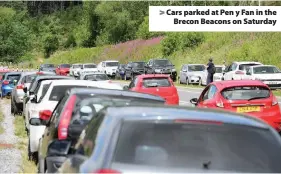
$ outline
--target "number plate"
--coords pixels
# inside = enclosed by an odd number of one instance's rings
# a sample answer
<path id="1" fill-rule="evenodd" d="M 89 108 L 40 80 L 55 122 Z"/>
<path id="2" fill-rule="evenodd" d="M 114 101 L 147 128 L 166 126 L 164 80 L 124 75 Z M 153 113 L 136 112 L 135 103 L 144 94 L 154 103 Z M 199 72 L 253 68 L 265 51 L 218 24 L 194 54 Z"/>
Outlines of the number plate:
<path id="1" fill-rule="evenodd" d="M 237 112 L 239 113 L 252 112 L 256 112 L 260 111 L 260 106 L 249 106 L 245 107 L 237 107 Z"/>

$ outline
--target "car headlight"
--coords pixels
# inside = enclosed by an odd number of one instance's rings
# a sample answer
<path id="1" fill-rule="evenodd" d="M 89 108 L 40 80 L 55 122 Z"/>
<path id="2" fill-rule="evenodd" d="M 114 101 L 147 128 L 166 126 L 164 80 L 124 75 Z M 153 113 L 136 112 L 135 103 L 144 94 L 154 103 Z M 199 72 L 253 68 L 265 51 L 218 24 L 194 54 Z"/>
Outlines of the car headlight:
<path id="1" fill-rule="evenodd" d="M 175 67 L 173 70 L 172 68 L 172 72 L 175 72 L 176 71 Z"/>
<path id="2" fill-rule="evenodd" d="M 156 74 L 157 73 L 160 73 L 161 71 L 161 69 L 155 69 Z"/>

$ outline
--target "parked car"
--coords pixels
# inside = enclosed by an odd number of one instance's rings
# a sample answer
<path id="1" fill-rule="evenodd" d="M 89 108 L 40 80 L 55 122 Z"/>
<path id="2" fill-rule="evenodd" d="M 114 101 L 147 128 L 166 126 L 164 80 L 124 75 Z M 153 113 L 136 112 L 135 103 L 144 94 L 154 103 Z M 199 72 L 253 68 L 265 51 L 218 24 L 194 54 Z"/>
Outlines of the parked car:
<path id="1" fill-rule="evenodd" d="M 125 74 L 125 66 L 127 65 L 123 64 L 119 64 L 117 69 L 116 70 L 116 79 L 119 79 L 124 80 Z"/>
<path id="2" fill-rule="evenodd" d="M 259 80 L 266 84 L 272 89 L 280 89 L 281 87 L 281 71 L 276 66 L 270 65 L 259 65 L 255 66 L 252 66 L 246 69 L 246 72 L 245 79 L 258 80 Z"/>
<path id="3" fill-rule="evenodd" d="M 69 74 L 70 69 L 71 65 L 69 64 L 61 64 L 57 66 L 56 70 L 55 70 L 57 75 L 65 75 L 65 76 Z"/>
<path id="4" fill-rule="evenodd" d="M 56 147 L 60 146 L 60 152 L 65 152 L 69 150 L 75 151 L 75 154 L 69 157 L 62 165 L 59 169 L 58 173 L 186 173 L 187 171 L 193 173 L 203 173 L 207 171 L 213 173 L 229 173 L 233 172 L 240 173 L 277 173 L 281 172 L 281 167 L 278 160 L 281 156 L 278 152 L 281 150 L 281 142 L 280 137 L 276 131 L 263 122 L 253 118 L 226 112 L 218 112 L 204 109 L 200 110 L 191 108 L 185 109 L 176 107 L 150 106 L 122 106 L 120 107 L 107 107 L 101 110 L 90 122 L 86 128 L 82 133 L 74 149 L 70 149 L 65 140 L 64 145 L 53 144 L 52 152 L 58 152 Z"/>
<path id="5" fill-rule="evenodd" d="M 214 75 L 213 76 L 213 81 L 222 81 L 223 74 L 224 68 L 224 66 L 222 65 L 215 65 L 215 69 L 216 71 Z M 208 74 L 207 70 L 203 71 L 205 72 L 203 76 L 202 77 L 201 84 L 202 86 L 206 86 L 207 84 L 207 78 Z M 200 83 L 199 84 L 200 86 Z"/>
<path id="6" fill-rule="evenodd" d="M 69 75 L 74 77 L 78 77 L 79 75 L 78 74 L 78 70 L 79 72 L 82 67 L 82 64 L 73 64 L 70 68 L 70 70 Z"/>
<path id="7" fill-rule="evenodd" d="M 77 83 L 77 80 L 72 80 L 68 79 L 66 80 L 54 80 L 50 83 L 46 89 L 46 92 L 43 91 L 44 96 L 43 94 L 39 99 L 35 94 L 33 101 L 35 105 L 30 113 L 29 121 L 32 118 L 41 118 L 45 117 L 50 116 L 52 112 L 56 106 L 59 100 L 64 97 L 65 91 L 66 91 L 71 88 L 87 88 L 85 87 L 94 88 L 101 88 L 118 89 L 122 90 L 122 87 L 119 85 L 111 83 L 101 83 L 93 81 L 86 81 L 82 80 Z M 39 141 L 43 134 L 45 129 L 45 126 L 31 126 L 30 124 L 29 129 L 29 145 L 28 152 L 30 159 L 34 159 L 36 160 L 39 145 Z"/>
<path id="8" fill-rule="evenodd" d="M 227 110 L 233 112 L 243 113 L 253 117 L 259 118 L 265 121 L 279 132 L 280 132 L 281 128 L 281 116 L 280 109 L 277 98 L 273 94 L 267 85 L 260 81 L 254 80 L 231 80 L 229 81 L 213 82 L 204 89 L 198 99 L 193 97 L 190 102 L 200 108 L 213 108 Z"/>
<path id="9" fill-rule="evenodd" d="M 82 66 L 80 70 L 76 70 L 79 72 L 77 72 L 78 74 L 78 79 L 80 76 L 84 76 L 82 75 L 86 73 L 91 73 L 98 72 L 97 65 L 92 63 L 88 63 L 86 64 L 82 64 Z"/>
<path id="10" fill-rule="evenodd" d="M 53 75 L 55 76 L 45 75 L 47 76 L 43 75 L 45 76 L 37 76 L 32 80 L 30 85 L 29 86 L 25 86 L 23 90 L 25 94 L 23 98 L 23 116 L 26 117 L 27 117 L 27 109 L 28 101 L 30 104 L 30 100 L 32 100 L 34 96 L 34 93 L 37 88 L 42 81 L 47 80 L 51 80 L 68 79 L 72 79 L 74 78 L 65 76 L 61 76 Z"/>
<path id="11" fill-rule="evenodd" d="M 248 67 L 258 65 L 262 65 L 262 63 L 258 62 L 234 62 L 226 68 L 223 75 L 223 80 L 239 80 L 243 79 L 243 77 L 246 73 L 247 66 Z"/>
<path id="12" fill-rule="evenodd" d="M 201 64 L 184 64 L 186 65 L 182 65 L 182 66 L 179 77 L 179 83 L 182 84 L 184 84 L 183 83 L 188 85 L 191 84 L 198 84 L 200 85 L 205 84 L 206 86 L 207 82 L 207 77 L 206 79 L 207 73 L 205 65 Z"/>
<path id="13" fill-rule="evenodd" d="M 150 95 L 120 90 L 104 89 L 89 89 L 85 88 L 77 89 L 74 88 L 69 90 L 65 96 L 59 101 L 51 116 L 46 115 L 42 118 L 32 118 L 30 121 L 34 126 L 45 125 L 46 128 L 40 142 L 39 151 L 39 172 L 44 174 L 47 170 L 50 173 L 55 173 L 60 166 L 65 160 L 67 154 L 62 155 L 66 151 L 61 151 L 55 155 L 50 149 L 54 144 L 59 145 L 60 143 L 64 144 L 66 140 L 70 140 L 72 148 L 76 143 L 79 136 L 84 128 L 95 114 L 105 106 L 119 105 L 134 105 L 143 103 L 164 104 L 165 100 L 160 97 Z"/>
<path id="14" fill-rule="evenodd" d="M 169 75 L 159 74 L 151 75 L 153 74 L 148 74 L 144 75 L 140 75 L 135 77 L 128 86 L 124 86 L 124 89 L 133 91 L 138 92 L 146 93 L 159 96 L 165 99 L 166 100 L 166 104 L 175 105 L 179 105 L 179 98 L 178 94 L 177 89 L 173 83 L 173 82 Z"/>
<path id="15" fill-rule="evenodd" d="M 41 64 L 39 68 L 39 71 L 47 71 L 54 72 L 54 74 L 56 69 L 54 64 Z"/>
<path id="16" fill-rule="evenodd" d="M 138 75 L 145 74 L 145 67 L 146 63 L 144 62 L 129 62 L 125 67 L 125 74 L 124 79 L 127 80 L 132 79 L 136 76 Z"/>
<path id="17" fill-rule="evenodd" d="M 2 98 L 8 96 L 10 96 L 12 91 L 20 77 L 21 73 L 22 72 L 8 72 L 4 74 L 2 79 L 1 82 L 1 96 Z"/>
<path id="18" fill-rule="evenodd" d="M 97 81 L 102 81 L 111 82 L 109 78 L 106 74 L 99 72 L 95 72 L 97 73 L 86 73 L 81 76 L 80 75 L 80 80 L 84 80 Z"/>
<path id="19" fill-rule="evenodd" d="M 175 67 L 170 60 L 166 59 L 162 58 L 164 59 L 157 58 L 159 59 L 150 59 L 146 65 L 146 73 L 149 74 L 169 74 L 172 80 L 175 81 L 177 80 L 177 72 L 175 68 Z"/>
<path id="20" fill-rule="evenodd" d="M 111 77 L 114 77 L 115 79 L 116 71 L 117 67 L 118 69 L 119 61 L 115 60 L 106 60 L 108 61 L 103 61 L 98 64 L 98 71 L 101 72 L 105 73 L 106 74 Z"/>

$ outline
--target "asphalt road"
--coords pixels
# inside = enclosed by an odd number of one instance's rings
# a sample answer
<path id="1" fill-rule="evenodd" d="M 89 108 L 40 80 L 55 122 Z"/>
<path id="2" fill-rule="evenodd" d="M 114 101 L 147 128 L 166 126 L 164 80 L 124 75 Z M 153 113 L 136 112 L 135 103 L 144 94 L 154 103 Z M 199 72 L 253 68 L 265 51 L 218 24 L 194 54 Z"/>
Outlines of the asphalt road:
<path id="1" fill-rule="evenodd" d="M 194 98 L 198 98 L 201 93 L 203 89 L 204 88 L 198 88 L 182 87 L 177 87 L 178 92 L 180 100 L 180 105 L 187 106 L 192 106 L 190 102 L 190 99 Z M 118 83 L 123 86 L 124 85 L 128 85 L 128 83 L 124 82 L 116 82 L 114 83 Z M 280 107 L 281 105 L 281 98 L 278 98 L 279 102 Z"/>

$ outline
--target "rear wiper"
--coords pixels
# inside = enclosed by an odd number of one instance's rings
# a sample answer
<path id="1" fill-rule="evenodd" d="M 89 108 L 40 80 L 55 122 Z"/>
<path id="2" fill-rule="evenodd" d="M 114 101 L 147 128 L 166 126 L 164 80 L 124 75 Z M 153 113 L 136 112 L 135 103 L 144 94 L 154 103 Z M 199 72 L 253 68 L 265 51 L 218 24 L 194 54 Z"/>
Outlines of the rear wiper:
<path id="1" fill-rule="evenodd" d="M 156 85 L 145 85 L 148 87 L 158 87 L 157 83 Z"/>
<path id="2" fill-rule="evenodd" d="M 266 97 L 255 97 L 248 99 L 248 101 L 255 100 L 255 99 L 259 99 L 268 98 Z"/>

